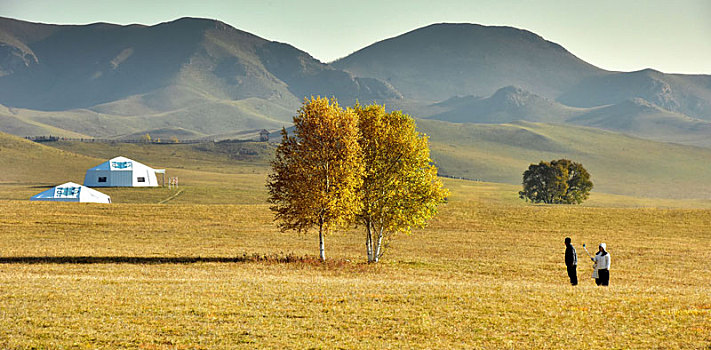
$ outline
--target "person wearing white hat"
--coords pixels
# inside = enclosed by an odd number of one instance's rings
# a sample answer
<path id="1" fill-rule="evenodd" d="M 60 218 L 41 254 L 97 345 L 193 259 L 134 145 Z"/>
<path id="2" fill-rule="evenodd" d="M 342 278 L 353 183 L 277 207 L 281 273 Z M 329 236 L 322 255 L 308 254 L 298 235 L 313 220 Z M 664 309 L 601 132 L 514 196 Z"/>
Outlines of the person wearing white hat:
<path id="1" fill-rule="evenodd" d="M 595 281 L 598 286 L 608 286 L 610 277 L 609 272 L 610 264 L 611 260 L 609 252 L 606 251 L 606 243 L 600 243 L 599 250 L 594 257 L 590 259 L 595 262 L 597 268 L 597 272 L 598 276 Z"/>

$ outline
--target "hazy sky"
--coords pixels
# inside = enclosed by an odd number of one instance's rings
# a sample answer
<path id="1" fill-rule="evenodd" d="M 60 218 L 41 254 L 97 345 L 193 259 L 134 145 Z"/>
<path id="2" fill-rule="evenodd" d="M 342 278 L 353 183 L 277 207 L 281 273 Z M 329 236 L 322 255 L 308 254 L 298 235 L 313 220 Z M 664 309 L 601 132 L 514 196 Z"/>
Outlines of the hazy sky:
<path id="1" fill-rule="evenodd" d="M 652 68 L 669 73 L 696 73 L 711 74 L 711 0 L 570 0 L 526 1 L 504 0 L 481 1 L 469 0 L 365 0 L 351 1 L 303 0 L 299 1 L 275 0 L 0 0 L 0 16 L 38 22 L 64 24 L 86 24 L 95 22 L 154 24 L 188 16 L 218 19 L 240 29 L 267 39 L 288 43 L 325 62 L 329 62 L 373 43 L 432 23 L 457 22 L 511 26 L 529 30 L 563 46 L 581 59 L 604 69 L 626 71 Z"/>

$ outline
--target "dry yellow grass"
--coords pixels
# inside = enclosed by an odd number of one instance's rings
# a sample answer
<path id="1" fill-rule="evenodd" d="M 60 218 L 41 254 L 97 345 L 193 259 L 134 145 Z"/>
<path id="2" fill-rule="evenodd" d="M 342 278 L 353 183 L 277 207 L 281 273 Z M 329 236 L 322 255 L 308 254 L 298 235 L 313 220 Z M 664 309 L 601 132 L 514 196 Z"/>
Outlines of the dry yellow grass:
<path id="1" fill-rule="evenodd" d="M 317 255 L 317 237 L 277 232 L 267 205 L 127 204 L 97 205 L 0 201 L 0 348 L 143 348 L 147 349 L 240 348 L 706 348 L 711 347 L 711 210 L 699 209 L 613 208 L 608 205 L 620 199 L 600 195 L 594 207 L 525 205 L 501 185 L 448 180 L 453 195 L 428 228 L 392 241 L 381 264 L 367 266 L 361 230 L 336 232 L 326 238 L 327 264 L 308 260 L 286 263 L 274 258 Z M 593 245 L 605 241 L 612 255 L 611 287 L 594 287 L 581 242 Z M 569 287 L 563 262 L 564 236 L 571 236 L 578 250 L 580 286 Z"/>

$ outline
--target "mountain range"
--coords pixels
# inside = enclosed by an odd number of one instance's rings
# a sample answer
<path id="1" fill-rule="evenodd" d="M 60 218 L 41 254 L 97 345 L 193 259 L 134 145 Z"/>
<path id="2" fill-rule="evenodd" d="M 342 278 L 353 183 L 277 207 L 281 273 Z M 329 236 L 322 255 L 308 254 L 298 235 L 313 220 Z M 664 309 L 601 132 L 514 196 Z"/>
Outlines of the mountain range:
<path id="1" fill-rule="evenodd" d="M 711 76 L 666 74 L 649 69 L 636 72 L 611 72 L 596 67 L 575 56 L 561 46 L 528 31 L 514 28 L 448 23 L 430 25 L 371 45 L 327 65 L 291 45 L 266 40 L 216 20 L 185 18 L 152 26 L 98 23 L 89 25 L 51 25 L 0 17 L 0 131 L 26 136 L 49 134 L 70 137 L 125 138 L 147 133 L 184 138 L 221 138 L 289 125 L 303 98 L 313 95 L 336 96 L 343 105 L 376 101 L 392 109 L 400 109 L 417 118 L 435 119 L 457 123 L 505 123 L 518 120 L 596 127 L 660 141 L 711 147 Z"/>
<path id="2" fill-rule="evenodd" d="M 63 134 L 59 129 L 67 130 L 68 136 L 109 137 L 155 129 L 182 128 L 203 135 L 264 128 L 276 128 L 288 123 L 304 97 L 312 95 L 337 96 L 344 102 L 401 97 L 392 87 L 375 79 L 358 77 L 320 62 L 306 53 L 286 44 L 268 41 L 214 20 L 186 18 L 149 27 L 138 25 L 123 26 L 101 23 L 84 26 L 63 26 L 31 23 L 0 17 L 0 95 L 2 130 L 19 135 L 43 133 Z"/>

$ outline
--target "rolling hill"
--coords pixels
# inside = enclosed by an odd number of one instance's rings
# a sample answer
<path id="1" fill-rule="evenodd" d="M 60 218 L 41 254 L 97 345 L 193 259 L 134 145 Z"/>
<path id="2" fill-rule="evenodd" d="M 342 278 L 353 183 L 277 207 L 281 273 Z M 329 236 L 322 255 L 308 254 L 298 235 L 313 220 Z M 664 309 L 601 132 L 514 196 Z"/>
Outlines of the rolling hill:
<path id="1" fill-rule="evenodd" d="M 369 46 L 328 65 L 287 44 L 269 41 L 215 20 L 186 18 L 151 26 L 136 25 L 124 26 L 102 23 L 79 26 L 32 23 L 0 17 L 0 108 L 0 130 L 21 136 L 47 134 L 70 137 L 123 137 L 154 132 L 163 137 L 220 137 L 243 134 L 262 128 L 274 130 L 289 124 L 305 95 L 337 96 L 342 104 L 379 102 L 417 117 L 457 122 L 499 123 L 520 120 L 540 122 L 581 124 L 658 140 L 707 146 L 699 140 L 710 137 L 705 126 L 694 120 L 711 120 L 711 76 L 672 75 L 650 70 L 635 72 L 609 72 L 590 65 L 558 45 L 528 31 L 507 27 L 491 27 L 472 24 L 434 24 Z M 611 107 L 641 99 L 662 109 Z M 625 128 L 619 127 L 630 119 L 636 120 Z M 650 124 L 658 125 L 650 132 Z"/>
<path id="2" fill-rule="evenodd" d="M 711 195 L 711 183 L 705 179 L 711 178 L 711 169 L 708 165 L 711 158 L 711 149 L 651 141 L 593 128 L 525 122 L 502 124 L 462 124 L 431 120 L 418 120 L 418 129 L 427 134 L 430 138 L 432 157 L 439 169 L 440 175 L 492 182 L 520 184 L 523 172 L 531 163 L 566 158 L 581 162 L 591 174 L 597 192 L 644 197 L 710 199 Z"/>
<path id="3" fill-rule="evenodd" d="M 0 184 L 15 184 L 36 185 L 43 189 L 47 186 L 52 186 L 69 181 L 82 183 L 87 169 L 100 164 L 102 160 L 93 157 L 42 145 L 16 136 L 0 132 L 0 166 L 3 170 L 0 174 Z"/>
<path id="4" fill-rule="evenodd" d="M 603 70 L 589 64 L 569 52 L 562 47 L 531 32 L 510 27 L 484 26 L 472 24 L 440 23 L 417 29 L 396 37 L 380 41 L 332 63 L 334 67 L 349 71 L 359 76 L 377 78 L 390 83 L 402 93 L 404 98 L 434 103 L 456 96 L 490 96 L 503 87 L 517 86 L 536 95 L 574 107 L 593 107 L 614 104 L 633 98 L 642 98 L 672 112 L 679 112 L 701 119 L 711 118 L 711 75 L 695 75 L 667 74 L 650 69 L 634 72 L 612 72 Z"/>

